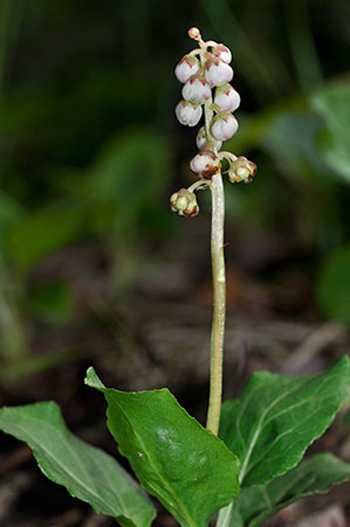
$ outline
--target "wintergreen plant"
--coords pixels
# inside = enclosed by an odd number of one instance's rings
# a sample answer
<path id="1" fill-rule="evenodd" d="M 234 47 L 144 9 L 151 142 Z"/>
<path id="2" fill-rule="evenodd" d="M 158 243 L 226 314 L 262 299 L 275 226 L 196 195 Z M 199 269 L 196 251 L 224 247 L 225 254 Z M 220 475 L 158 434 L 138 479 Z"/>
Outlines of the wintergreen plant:
<path id="1" fill-rule="evenodd" d="M 230 152 L 220 152 L 222 142 L 233 137 L 238 129 L 238 122 L 232 113 L 239 107 L 240 97 L 236 90 L 229 84 L 233 77 L 233 70 L 230 65 L 232 58 L 230 50 L 224 45 L 212 41 L 204 42 L 198 29 L 193 27 L 189 31 L 189 37 L 198 42 L 199 47 L 183 57 L 175 69 L 176 78 L 185 85 L 182 90 L 183 99 L 177 104 L 175 112 L 180 123 L 190 126 L 195 126 L 204 114 L 204 126 L 199 129 L 196 140 L 199 152 L 191 161 L 190 168 L 200 178 L 187 189 L 181 189 L 170 197 L 172 209 L 182 216 L 194 216 L 198 214 L 199 209 L 194 192 L 206 188 L 210 189 L 212 197 L 211 249 L 212 261 L 214 303 L 211 343 L 210 392 L 207 424 L 207 429 L 217 435 L 219 427 L 222 391 L 223 346 L 224 342 L 226 303 L 225 265 L 224 258 L 224 234 L 225 200 L 221 169 L 225 161 L 228 167 L 225 172 L 231 182 L 251 182 L 256 171 L 256 165 L 242 156 L 238 157 Z"/>
<path id="2" fill-rule="evenodd" d="M 87 371 L 86 384 L 104 394 L 107 402 L 107 426 L 118 444 L 120 453 L 127 458 L 141 485 L 136 482 L 111 456 L 79 439 L 67 429 L 56 404 L 49 402 L 0 410 L 0 429 L 28 443 L 45 475 L 55 482 L 64 485 L 72 495 L 91 504 L 95 511 L 112 516 L 121 525 L 127 527 L 148 527 L 155 517 L 156 510 L 145 491 L 156 497 L 183 527 L 206 527 L 214 514 L 217 527 L 256 527 L 287 505 L 310 494 L 326 492 L 332 485 L 350 478 L 350 465 L 329 454 L 321 454 L 302 460 L 307 447 L 329 427 L 337 412 L 350 397 L 350 368 L 348 358 L 344 356 L 328 371 L 320 375 L 284 376 L 263 372 L 255 373 L 240 396 L 221 405 L 223 350 L 225 318 L 225 273 L 223 247 L 224 197 L 221 167 L 226 163 L 228 179 L 233 182 L 250 182 L 256 170 L 255 165 L 243 157 L 220 151 L 222 141 L 237 133 L 238 125 L 232 113 L 238 106 L 241 98 L 228 83 L 232 80 L 231 54 L 227 47 L 212 41 L 204 42 L 195 27 L 188 34 L 200 45 L 183 58 L 176 68 L 176 76 L 184 85 L 182 93 L 184 99 L 176 106 L 176 115 L 183 124 L 195 127 L 204 113 L 205 123 L 197 135 L 198 153 L 191 162 L 191 168 L 200 178 L 187 189 L 182 189 L 171 196 L 171 207 L 183 216 L 195 216 L 199 210 L 194 192 L 208 187 L 212 194 L 212 246 L 214 307 L 211 347 L 211 372 L 208 418 L 206 429 L 185 411 L 167 389 L 129 393 L 105 387 L 92 367 Z"/>

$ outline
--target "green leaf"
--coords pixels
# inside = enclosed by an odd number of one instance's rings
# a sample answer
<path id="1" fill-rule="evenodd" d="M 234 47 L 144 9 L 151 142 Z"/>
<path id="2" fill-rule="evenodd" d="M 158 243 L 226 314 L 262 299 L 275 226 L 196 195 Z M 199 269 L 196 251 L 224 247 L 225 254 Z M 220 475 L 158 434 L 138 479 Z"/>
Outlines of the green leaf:
<path id="1" fill-rule="evenodd" d="M 53 206 L 25 215 L 9 230 L 7 238 L 9 248 L 18 265 L 23 272 L 27 272 L 41 259 L 49 255 L 49 254 L 75 240 L 85 232 L 86 224 L 86 214 L 85 209 L 62 204 L 62 206 Z"/>
<path id="2" fill-rule="evenodd" d="M 113 137 L 103 145 L 90 169 L 82 189 L 84 198 L 92 200 L 91 206 L 97 211 L 93 218 L 97 230 L 113 231 L 118 238 L 118 244 L 128 245 L 151 231 L 159 230 L 167 221 L 167 215 L 159 204 L 163 202 L 165 189 L 168 183 L 171 172 L 172 162 L 172 155 L 171 146 L 167 137 L 161 134 L 152 127 L 132 127 Z M 150 217 L 154 216 L 158 219 L 150 226 Z"/>
<path id="3" fill-rule="evenodd" d="M 339 409 L 350 396 L 350 371 L 349 360 L 345 355 L 333 368 L 321 375 L 298 376 L 282 376 L 266 372 L 260 372 L 253 375 L 249 381 L 242 395 L 232 401 L 228 401 L 223 404 L 221 424 L 219 435 L 227 445 L 239 458 L 242 464 L 240 478 L 241 486 L 260 485 L 294 467 L 301 459 L 307 447 L 329 427 Z"/>
<path id="4" fill-rule="evenodd" d="M 342 248 L 334 253 L 323 263 L 317 285 L 317 296 L 319 303 L 325 314 L 329 317 L 349 325 L 350 323 L 350 275 L 349 271 L 350 267 L 350 246 Z"/>
<path id="5" fill-rule="evenodd" d="M 227 525 L 233 527 L 237 527 L 237 517 L 244 520 L 243 525 L 247 527 L 258 527 L 280 510 L 297 501 L 310 495 L 328 492 L 332 486 L 350 479 L 350 464 L 345 463 L 332 455 L 327 453 L 317 455 L 303 461 L 296 467 L 282 476 L 278 477 L 261 487 L 244 488 L 234 504 L 230 521 Z"/>
<path id="6" fill-rule="evenodd" d="M 96 512 L 112 516 L 124 527 L 149 527 L 156 513 L 153 506 L 140 487 L 122 467 L 118 464 L 116 460 L 101 450 L 86 443 L 72 434 L 67 428 L 62 418 L 59 407 L 54 402 L 44 402 L 26 406 L 0 409 L 0 429 L 27 443 L 33 449 L 34 455 L 43 473 L 51 480 L 66 487 L 72 496 L 89 503 Z"/>
<path id="7" fill-rule="evenodd" d="M 47 322 L 55 324 L 60 324 L 65 323 L 72 317 L 74 309 L 74 294 L 68 283 L 61 281 L 52 281 L 50 282 L 41 284 L 31 290 L 29 301 L 29 307 L 36 317 Z"/>
<path id="8" fill-rule="evenodd" d="M 91 367 L 87 374 L 86 384 L 103 392 L 108 402 L 108 427 L 119 445 L 120 452 L 127 458 L 142 484 L 151 494 L 155 495 L 180 523 L 184 527 L 206 527 L 211 516 L 219 509 L 230 502 L 239 492 L 238 478 L 239 464 L 236 456 L 230 452 L 222 441 L 206 430 L 182 408 L 167 389 L 157 390 L 147 392 L 129 393 L 105 388 Z"/>
<path id="9" fill-rule="evenodd" d="M 319 153 L 315 139 L 322 126 L 321 120 L 307 108 L 284 108 L 271 115 L 270 119 L 263 134 L 259 139 L 259 146 L 270 154 L 282 173 L 287 173 L 292 180 L 296 180 L 300 184 L 312 184 L 318 187 L 327 184 L 324 175 L 327 174 L 327 167 Z"/>
<path id="10" fill-rule="evenodd" d="M 349 147 L 350 125 L 350 83 L 348 79 L 344 81 L 327 85 L 311 96 L 311 104 L 315 111 L 322 117 L 325 122 L 327 127 L 321 141 L 321 151 L 327 164 L 338 174 L 350 182 L 350 151 Z"/>
<path id="11" fill-rule="evenodd" d="M 20 206 L 14 199 L 0 191 L 0 235 L 2 239 L 2 244 L 3 246 L 4 235 L 9 227 L 18 221 L 22 214 L 22 211 Z"/>

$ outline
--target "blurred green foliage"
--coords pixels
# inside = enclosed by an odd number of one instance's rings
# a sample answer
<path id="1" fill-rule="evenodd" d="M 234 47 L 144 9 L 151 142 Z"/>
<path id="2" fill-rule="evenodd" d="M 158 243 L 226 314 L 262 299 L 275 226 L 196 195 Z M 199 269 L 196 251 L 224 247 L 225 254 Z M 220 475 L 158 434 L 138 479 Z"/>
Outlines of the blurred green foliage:
<path id="1" fill-rule="evenodd" d="M 346 246 L 334 252 L 323 262 L 318 283 L 317 293 L 320 304 L 328 317 L 338 320 L 350 326 L 350 246 Z"/>
<path id="2" fill-rule="evenodd" d="M 172 0 L 165 3 L 137 0 L 91 2 L 84 0 L 3 0 L 0 6 L 0 192 L 1 278 L 4 284 L 15 283 L 15 296 L 3 287 L 0 293 L 0 327 L 5 335 L 11 318 L 22 343 L 26 341 L 22 315 L 35 308 L 26 299 L 32 273 L 51 253 L 86 240 L 97 240 L 117 255 L 119 285 L 133 280 L 139 270 L 139 252 L 146 241 L 159 245 L 176 235 L 176 223 L 168 211 L 168 195 L 180 184 L 188 184 L 188 172 L 179 167 L 194 154 L 194 130 L 181 129 L 172 114 L 182 89 L 173 76 L 174 64 L 193 46 L 185 33 L 193 24 L 201 27 L 204 37 L 225 42 L 233 51 L 233 63 L 236 73 L 235 86 L 242 96 L 242 107 L 239 112 L 240 132 L 226 147 L 239 154 L 250 153 L 259 166 L 259 173 L 255 183 L 248 188 L 234 187 L 227 194 L 228 219 L 244 231 L 258 233 L 263 239 L 272 233 L 290 240 L 300 251 L 310 253 L 319 267 L 329 253 L 349 243 L 350 213 L 349 167 L 350 79 L 348 75 L 349 33 L 349 4 L 340 0 L 197 0 L 191 3 Z M 57 298 L 58 313 L 67 299 L 63 290 L 52 294 L 49 312 Z M 2 341 L 0 355 L 12 355 L 3 348 L 9 345 Z M 337 314 L 328 310 L 327 315 L 337 318 Z"/>
<path id="3" fill-rule="evenodd" d="M 320 139 L 320 151 L 331 170 L 335 172 L 350 183 L 350 151 L 349 147 L 350 129 L 350 76 L 340 82 L 333 84 L 328 84 L 323 87 L 313 96 L 311 101 L 315 110 L 324 120 L 327 125 L 327 127 Z"/>
<path id="4" fill-rule="evenodd" d="M 59 324 L 65 324 L 71 317 L 74 310 L 74 296 L 72 290 L 65 282 L 53 281 L 39 285 L 31 293 L 29 305 L 31 310 L 36 317 L 44 321 Z"/>

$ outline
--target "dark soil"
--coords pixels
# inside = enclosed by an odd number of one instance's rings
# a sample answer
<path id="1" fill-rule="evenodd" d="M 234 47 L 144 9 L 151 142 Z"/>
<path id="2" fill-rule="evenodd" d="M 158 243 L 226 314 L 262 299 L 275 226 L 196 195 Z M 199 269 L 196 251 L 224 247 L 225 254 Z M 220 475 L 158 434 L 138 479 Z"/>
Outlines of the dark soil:
<path id="1" fill-rule="evenodd" d="M 73 285 L 77 304 L 75 318 L 63 326 L 55 326 L 36 321 L 32 328 L 32 348 L 23 373 L 15 366 L 3 365 L 0 392 L 0 405 L 16 405 L 51 399 L 60 404 L 69 427 L 83 439 L 101 447 L 118 458 L 123 465 L 128 465 L 119 455 L 115 443 L 106 428 L 104 418 L 105 404 L 102 396 L 83 384 L 86 368 L 94 366 L 106 385 L 128 390 L 150 389 L 167 385 L 187 410 L 204 424 L 207 403 L 209 338 L 211 317 L 211 287 L 209 277 L 197 277 L 182 288 L 170 287 L 178 278 L 181 283 L 181 262 L 175 274 L 172 266 L 159 266 L 152 277 L 140 281 L 132 296 L 122 302 L 111 301 L 100 247 L 89 246 L 69 252 L 69 267 L 60 264 L 67 261 L 67 254 L 58 255 L 36 271 L 33 281 L 43 276 L 62 277 Z M 307 285 L 301 279 L 298 284 L 299 294 L 295 294 L 296 275 L 285 274 L 278 287 L 266 285 L 229 263 L 228 268 L 228 311 L 225 364 L 225 399 L 237 395 L 252 372 L 261 369 L 291 373 L 318 372 L 327 367 L 349 349 L 349 335 L 342 326 L 323 322 L 308 303 Z M 0 527 L 108 527 L 116 524 L 112 519 L 93 513 L 89 506 L 71 497 L 65 489 L 47 480 L 37 467 L 28 448 L 11 437 L 2 434 L 0 445 Z M 308 526 L 343 527 L 350 524 L 350 486 L 342 484 L 325 497 L 317 497 L 288 508 L 270 522 L 271 526 L 304 526 L 301 522 L 308 518 Z M 311 451 L 328 450 L 350 462 L 349 433 L 340 417 L 329 432 L 312 447 Z M 154 526 L 172 527 L 177 524 L 158 504 L 159 514 Z M 81 263 L 87 259 L 91 262 L 89 269 L 81 273 Z M 37 358 L 52 358 L 42 364 Z M 320 510 L 320 515 L 310 514 Z"/>

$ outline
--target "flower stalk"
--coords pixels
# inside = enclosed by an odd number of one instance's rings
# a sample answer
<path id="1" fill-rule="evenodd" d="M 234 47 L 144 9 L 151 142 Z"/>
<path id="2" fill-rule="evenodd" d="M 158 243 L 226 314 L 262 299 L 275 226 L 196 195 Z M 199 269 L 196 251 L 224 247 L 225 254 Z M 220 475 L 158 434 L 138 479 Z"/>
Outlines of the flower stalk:
<path id="1" fill-rule="evenodd" d="M 213 284 L 213 315 L 211 339 L 210 380 L 209 404 L 206 428 L 216 435 L 218 434 L 221 409 L 223 368 L 223 356 L 225 325 L 226 311 L 226 283 L 224 253 L 224 225 L 225 211 L 224 188 L 221 173 L 213 175 L 210 187 L 212 195 L 211 249 Z"/>
<path id="2" fill-rule="evenodd" d="M 196 126 L 204 114 L 205 122 L 198 132 L 196 142 L 199 152 L 191 161 L 190 168 L 200 179 L 187 189 L 181 189 L 171 196 L 171 208 L 181 216 L 192 217 L 200 213 L 194 192 L 200 189 L 209 188 L 212 194 L 211 250 L 213 283 L 213 316 L 211 337 L 210 382 L 207 427 L 214 435 L 218 435 L 223 385 L 223 356 L 226 310 L 226 286 L 224 252 L 224 234 L 225 204 L 224 189 L 221 170 L 223 160 L 230 167 L 225 171 L 231 183 L 251 182 L 256 171 L 256 165 L 243 157 L 238 157 L 230 152 L 219 152 L 222 142 L 233 137 L 238 129 L 238 122 L 232 114 L 240 105 L 240 96 L 229 83 L 234 75 L 230 64 L 232 57 L 230 50 L 225 46 L 212 41 L 205 42 L 197 28 L 191 28 L 188 33 L 191 38 L 198 42 L 199 47 L 183 57 L 175 69 L 176 78 L 185 85 L 182 91 L 183 100 L 178 103 L 175 112 L 180 123 L 191 127 Z M 215 90 L 214 99 L 211 90 Z"/>

